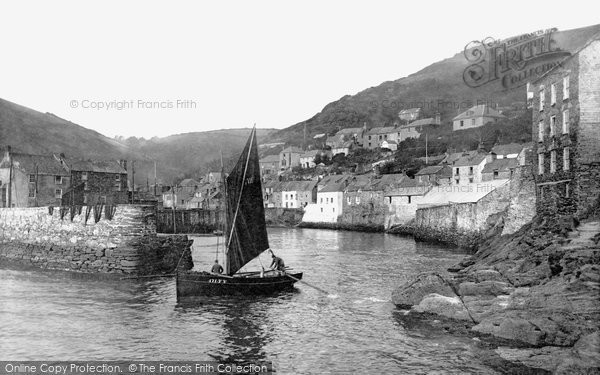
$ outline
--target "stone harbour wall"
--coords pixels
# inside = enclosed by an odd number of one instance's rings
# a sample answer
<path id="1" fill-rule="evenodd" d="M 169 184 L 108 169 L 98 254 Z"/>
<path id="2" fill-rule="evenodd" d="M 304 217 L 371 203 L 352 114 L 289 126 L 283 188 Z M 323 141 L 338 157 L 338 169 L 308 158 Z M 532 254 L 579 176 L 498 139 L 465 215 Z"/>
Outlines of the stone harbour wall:
<path id="1" fill-rule="evenodd" d="M 93 273 L 108 273 L 142 275 L 173 272 L 179 263 L 180 269 L 189 269 L 193 266 L 190 249 L 192 241 L 188 240 L 187 236 L 156 236 L 156 215 L 154 206 L 132 205 L 113 206 L 95 207 L 86 206 L 23 208 L 8 208 L 0 209 L 0 263 L 9 262 L 49 269 L 57 269 Z"/>
<path id="2" fill-rule="evenodd" d="M 298 225 L 302 220 L 304 212 L 303 208 L 265 208 L 265 221 L 268 226 L 277 226 L 292 227 Z"/>

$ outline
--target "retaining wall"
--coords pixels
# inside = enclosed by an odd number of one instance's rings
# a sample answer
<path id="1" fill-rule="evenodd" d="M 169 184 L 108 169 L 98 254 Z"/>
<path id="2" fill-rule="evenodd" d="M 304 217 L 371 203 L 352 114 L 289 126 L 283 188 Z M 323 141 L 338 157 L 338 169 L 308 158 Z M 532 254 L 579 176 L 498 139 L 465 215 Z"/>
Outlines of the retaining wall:
<path id="1" fill-rule="evenodd" d="M 190 249 L 192 241 L 188 240 L 187 236 L 156 236 L 156 215 L 154 206 L 130 205 L 98 206 L 94 208 L 89 206 L 22 208 L 0 208 L 0 262 L 9 261 L 43 268 L 95 273 L 123 273 L 141 275 L 173 272 L 178 263 L 181 269 L 189 269 L 193 266 Z"/>

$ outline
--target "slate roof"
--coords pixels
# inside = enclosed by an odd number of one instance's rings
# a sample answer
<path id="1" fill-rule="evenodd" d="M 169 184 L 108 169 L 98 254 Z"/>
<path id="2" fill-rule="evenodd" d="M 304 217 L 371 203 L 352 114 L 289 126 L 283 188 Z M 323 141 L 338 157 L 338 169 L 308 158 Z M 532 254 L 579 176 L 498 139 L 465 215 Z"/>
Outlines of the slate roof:
<path id="1" fill-rule="evenodd" d="M 310 181 L 289 181 L 283 182 L 281 183 L 278 191 L 310 191 L 315 187 L 316 183 L 316 181 L 312 181 L 308 180 Z"/>
<path id="2" fill-rule="evenodd" d="M 496 159 L 489 163 L 487 163 L 481 173 L 492 173 L 496 170 L 501 171 L 508 171 L 511 169 L 516 168 L 519 164 L 518 158 L 504 158 L 502 159 Z"/>
<path id="3" fill-rule="evenodd" d="M 476 202 L 499 187 L 509 182 L 509 179 L 499 179 L 478 183 L 474 183 L 458 185 L 450 185 L 436 186 L 431 189 L 429 193 L 425 195 L 421 201 L 417 206 L 419 207 L 436 206 L 448 204 L 450 202 L 458 203 L 471 202 Z"/>
<path id="4" fill-rule="evenodd" d="M 398 132 L 397 128 L 391 127 L 374 127 L 370 129 L 369 129 L 366 134 L 369 135 L 387 134 L 394 133 Z"/>
<path id="5" fill-rule="evenodd" d="M 422 169 L 418 172 L 417 171 L 416 176 L 427 175 L 449 176 L 451 176 L 452 172 L 450 167 L 446 165 L 437 165 L 433 166 L 429 166 Z"/>
<path id="6" fill-rule="evenodd" d="M 127 171 L 120 165 L 118 161 L 112 160 L 66 160 L 67 165 L 74 171 L 78 171 L 102 173 L 127 174 Z"/>
<path id="7" fill-rule="evenodd" d="M 344 190 L 346 186 L 345 181 L 353 176 L 347 175 L 330 175 L 323 178 L 318 184 L 324 187 L 318 192 L 339 192 Z"/>
<path id="8" fill-rule="evenodd" d="M 465 111 L 453 118 L 453 121 L 458 120 L 464 119 L 468 119 L 480 117 L 505 118 L 507 117 L 497 111 L 484 104 L 485 105 L 476 105 Z"/>
<path id="9" fill-rule="evenodd" d="M 452 166 L 456 167 L 467 166 L 473 166 L 478 165 L 485 159 L 487 155 L 483 153 L 476 151 L 470 151 L 465 155 L 464 155 L 453 163 Z"/>
<path id="10" fill-rule="evenodd" d="M 521 151 L 524 147 L 525 146 L 521 144 L 511 143 L 510 144 L 498 145 L 494 146 L 491 151 L 491 153 L 495 153 L 497 155 L 519 154 Z"/>
<path id="11" fill-rule="evenodd" d="M 438 125 L 439 125 L 436 120 L 435 118 L 426 118 L 422 119 L 416 120 L 408 124 L 400 126 L 400 127 L 405 129 L 419 126 Z"/>
<path id="12" fill-rule="evenodd" d="M 13 161 L 13 167 L 21 170 L 29 174 L 35 174 L 37 169 L 37 173 L 43 175 L 56 175 L 67 176 L 70 174 L 66 168 L 61 165 L 60 161 L 53 156 L 12 153 L 11 154 Z M 2 167 L 9 167 L 6 165 L 2 165 Z"/>
<path id="13" fill-rule="evenodd" d="M 363 130 L 363 128 L 359 127 L 355 127 L 353 128 L 348 128 L 340 129 L 336 134 L 336 136 L 341 135 L 346 135 L 351 134 L 349 135 L 360 134 Z"/>

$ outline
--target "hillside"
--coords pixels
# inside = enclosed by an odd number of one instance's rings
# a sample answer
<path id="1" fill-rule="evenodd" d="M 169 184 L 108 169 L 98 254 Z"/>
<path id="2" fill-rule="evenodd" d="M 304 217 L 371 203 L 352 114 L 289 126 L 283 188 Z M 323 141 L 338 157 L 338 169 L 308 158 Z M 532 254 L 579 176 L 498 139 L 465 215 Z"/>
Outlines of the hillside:
<path id="1" fill-rule="evenodd" d="M 499 81 L 474 88 L 467 86 L 463 80 L 463 72 L 469 64 L 461 50 L 456 55 L 428 66 L 418 72 L 397 80 L 385 82 L 375 87 L 369 88 L 354 95 L 347 95 L 334 102 L 328 104 L 318 113 L 311 118 L 274 133 L 271 141 L 281 141 L 291 144 L 300 145 L 305 124 L 310 137 L 320 133 L 333 133 L 342 128 L 362 126 L 366 122 L 368 128 L 393 124 L 398 118 L 398 112 L 403 108 L 422 107 L 424 117 L 431 117 L 437 112 L 441 113 L 442 123 L 449 123 L 454 116 L 470 107 L 468 103 L 474 104 L 497 103 L 501 107 L 523 106 L 525 101 L 525 86 L 504 89 Z M 582 47 L 589 38 L 600 32 L 600 24 L 577 29 L 555 32 L 553 36 L 557 46 L 569 52 L 573 52 Z"/>
<path id="2" fill-rule="evenodd" d="M 225 161 L 242 149 L 251 129 L 233 129 L 182 134 L 148 140 L 141 138 L 132 138 L 118 141 L 49 113 L 44 113 L 4 100 L 0 98 L 0 148 L 10 145 L 14 151 L 35 154 L 63 153 L 70 157 L 89 159 L 126 159 L 135 162 L 135 171 L 136 184 L 145 185 L 147 180 L 152 184 L 154 180 L 154 161 L 157 162 L 158 181 L 168 184 L 192 176 L 196 176 L 207 171 L 209 165 L 220 159 L 219 150 L 223 150 Z M 258 129 L 259 141 L 274 130 Z"/>

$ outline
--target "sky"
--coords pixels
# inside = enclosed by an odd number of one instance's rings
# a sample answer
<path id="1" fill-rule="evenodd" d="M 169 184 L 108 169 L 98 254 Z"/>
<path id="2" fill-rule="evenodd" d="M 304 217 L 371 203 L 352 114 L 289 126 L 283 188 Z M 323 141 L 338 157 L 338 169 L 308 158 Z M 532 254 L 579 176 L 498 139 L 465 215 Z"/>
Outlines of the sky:
<path id="1" fill-rule="evenodd" d="M 499 39 L 553 27 L 564 30 L 598 24 L 600 19 L 589 1 L 570 0 L 567 7 L 564 1 L 378 1 L 311 1 L 65 1 L 4 1 L 0 6 L 0 98 L 43 112 L 49 112 L 107 136 L 163 137 L 173 134 L 257 125 L 262 128 L 284 128 L 312 117 L 330 102 L 387 81 L 399 79 L 461 51 L 468 42 L 491 37 Z"/>

